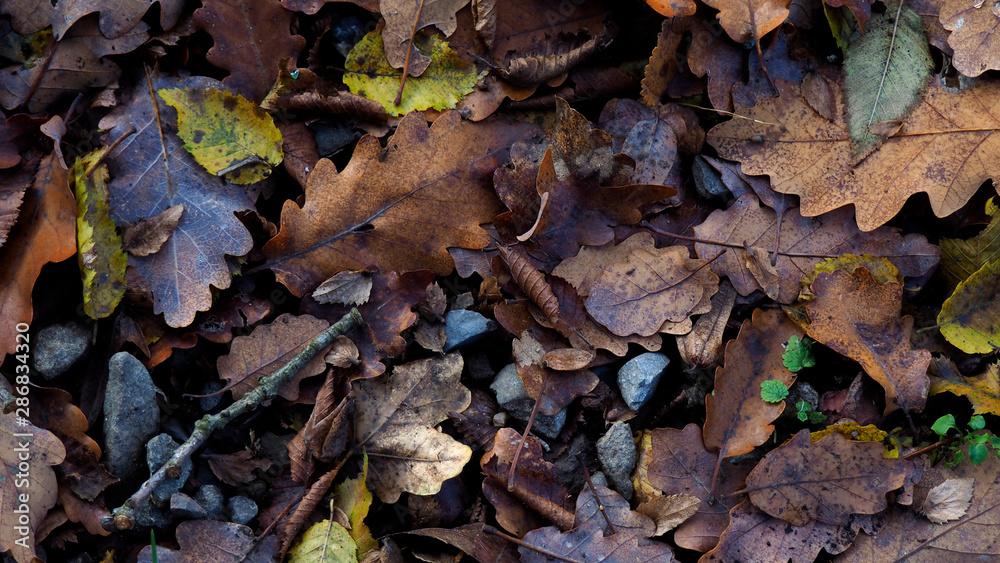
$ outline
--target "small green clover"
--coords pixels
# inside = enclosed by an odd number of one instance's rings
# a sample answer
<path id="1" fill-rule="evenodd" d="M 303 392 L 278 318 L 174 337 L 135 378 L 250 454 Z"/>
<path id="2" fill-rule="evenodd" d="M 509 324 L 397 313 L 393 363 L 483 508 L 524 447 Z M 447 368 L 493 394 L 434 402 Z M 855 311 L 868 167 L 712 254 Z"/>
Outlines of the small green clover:
<path id="1" fill-rule="evenodd" d="M 799 420 L 803 422 L 807 422 L 811 424 L 818 424 L 824 422 L 828 416 L 820 412 L 812 410 L 811 405 L 806 401 L 800 401 L 796 403 L 797 414 L 796 415 Z"/>
<path id="2" fill-rule="evenodd" d="M 768 380 L 761 383 L 761 397 L 765 402 L 772 403 L 778 403 L 782 401 L 788 396 L 789 392 L 788 388 L 783 382 L 776 380 Z"/>
<path id="3" fill-rule="evenodd" d="M 980 415 L 973 416 L 968 423 L 970 432 L 964 432 L 957 426 L 954 415 L 948 414 L 938 418 L 930 428 L 943 440 L 953 430 L 958 432 L 959 438 L 957 442 L 950 444 L 942 457 L 946 466 L 954 467 L 960 463 L 964 457 L 960 447 L 962 442 L 969 444 L 968 453 L 970 461 L 975 465 L 982 463 L 986 458 L 989 452 L 989 447 L 993 447 L 997 452 L 997 456 L 1000 457 L 1000 438 L 985 433 L 977 434 L 972 433 L 985 428 L 985 419 Z"/>
<path id="4" fill-rule="evenodd" d="M 801 339 L 796 335 L 792 335 L 789 340 L 785 345 L 785 351 L 782 357 L 784 366 L 791 372 L 796 373 L 806 368 L 815 366 L 816 360 L 810 348 L 815 341 L 807 337 Z"/>

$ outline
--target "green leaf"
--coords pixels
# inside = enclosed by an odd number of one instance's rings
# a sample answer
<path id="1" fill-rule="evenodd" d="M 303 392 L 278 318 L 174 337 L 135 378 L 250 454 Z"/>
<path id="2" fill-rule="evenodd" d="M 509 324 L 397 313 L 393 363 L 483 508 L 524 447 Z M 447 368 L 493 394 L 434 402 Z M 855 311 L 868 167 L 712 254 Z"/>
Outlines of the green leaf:
<path id="1" fill-rule="evenodd" d="M 93 319 L 104 318 L 112 314 L 125 293 L 125 274 L 128 257 L 122 249 L 122 240 L 110 215 L 108 200 L 108 168 L 102 163 L 94 169 L 91 175 L 87 177 L 87 170 L 101 158 L 102 150 L 78 158 L 71 170 L 75 195 L 77 200 L 77 234 L 78 260 L 83 286 L 84 312 Z"/>
<path id="2" fill-rule="evenodd" d="M 765 402 L 772 403 L 779 403 L 787 397 L 789 392 L 787 387 L 783 382 L 776 380 L 767 380 L 762 382 L 761 383 L 761 397 Z"/>
<path id="3" fill-rule="evenodd" d="M 178 134 L 185 142 L 185 147 L 198 163 L 211 173 L 219 176 L 224 175 L 233 184 L 251 184 L 266 178 L 283 157 L 281 135 L 269 114 L 241 96 L 213 88 L 201 89 L 173 88 L 157 90 L 161 98 L 178 111 Z"/>
<path id="4" fill-rule="evenodd" d="M 950 414 L 947 414 L 937 419 L 932 426 L 932 430 L 939 436 L 944 437 L 951 429 L 957 429 L 957 427 L 954 416 Z"/>
<path id="5" fill-rule="evenodd" d="M 794 373 L 815 365 L 815 358 L 811 350 L 811 346 L 815 341 L 807 337 L 801 339 L 796 335 L 792 335 L 785 347 L 785 351 L 782 357 L 784 366 L 790 371 Z"/>
<path id="6" fill-rule="evenodd" d="M 302 534 L 299 540 L 289 551 L 286 560 L 290 563 L 357 563 L 357 547 L 347 530 L 339 524 L 330 520 L 325 520 L 312 526 Z"/>
<path id="7" fill-rule="evenodd" d="M 973 431 L 982 430 L 985 426 L 985 418 L 980 415 L 976 415 L 971 417 L 969 422 L 969 426 Z"/>
<path id="8" fill-rule="evenodd" d="M 393 68 L 386 59 L 382 37 L 379 32 L 374 31 L 367 34 L 349 53 L 345 65 L 344 81 L 353 93 L 375 100 L 383 106 L 390 115 L 399 116 L 416 110 L 433 109 L 441 110 L 454 108 L 465 95 L 473 91 L 477 82 L 486 75 L 486 71 L 478 72 L 475 66 L 465 62 L 442 40 L 435 35 L 417 37 L 415 43 L 420 51 L 430 56 L 431 63 L 419 77 L 407 77 L 399 106 L 395 102 L 402 75 L 402 70 Z"/>
<path id="9" fill-rule="evenodd" d="M 984 354 L 993 352 L 1000 344 L 1000 259 L 986 264 L 967 279 L 959 284 L 953 293 L 943 304 L 937 319 L 941 334 L 952 344 L 968 354 Z"/>
<path id="10" fill-rule="evenodd" d="M 846 51 L 844 87 L 848 119 L 848 129 L 854 148 L 855 163 L 859 161 L 880 145 L 892 131 L 872 131 L 872 127 L 878 129 L 885 125 L 903 122 L 918 103 L 931 78 L 933 65 L 923 24 L 919 15 L 907 6 L 887 1 L 885 13 L 873 14 L 864 33 L 851 43 Z"/>
<path id="11" fill-rule="evenodd" d="M 985 444 L 988 440 L 990 436 L 985 433 L 978 435 L 971 435 L 971 434 L 966 437 L 966 440 L 973 444 Z"/>
<path id="12" fill-rule="evenodd" d="M 973 465 L 977 465 L 983 461 L 984 461 L 988 453 L 988 449 L 986 445 L 982 444 L 972 444 L 969 448 L 969 457 Z"/>

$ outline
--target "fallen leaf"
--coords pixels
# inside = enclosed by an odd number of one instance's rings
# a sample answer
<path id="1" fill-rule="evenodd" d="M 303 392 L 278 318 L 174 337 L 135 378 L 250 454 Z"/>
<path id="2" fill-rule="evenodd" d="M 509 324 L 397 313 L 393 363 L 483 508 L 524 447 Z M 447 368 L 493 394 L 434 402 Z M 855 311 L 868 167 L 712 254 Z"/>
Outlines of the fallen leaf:
<path id="1" fill-rule="evenodd" d="M 231 454 L 205 454 L 201 457 L 207 460 L 213 474 L 226 484 L 238 487 L 249 483 L 258 478 L 254 470 L 265 472 L 271 467 L 272 463 L 268 460 L 254 457 L 253 453 L 248 450 L 241 450 Z"/>
<path id="2" fill-rule="evenodd" d="M 705 0 L 707 5 L 720 10 L 717 16 L 722 27 L 732 39 L 738 43 L 743 43 L 751 39 L 757 40 L 776 28 L 788 17 L 790 0 L 750 0 L 743 2 L 732 0 Z"/>
<path id="3" fill-rule="evenodd" d="M 27 191 L 20 211 L 19 220 L 10 231 L 6 243 L 0 250 L 0 287 L 4 288 L 0 296 L 0 334 L 4 339 L 0 349 L 5 355 L 14 353 L 19 332 L 16 327 L 20 323 L 30 323 L 33 315 L 31 293 L 37 277 L 46 263 L 62 261 L 76 254 L 76 204 L 68 184 L 68 172 L 60 167 L 54 154 L 42 159 L 33 184 Z"/>
<path id="4" fill-rule="evenodd" d="M 711 491 L 714 472 L 719 458 L 718 454 L 709 452 L 702 441 L 702 429 L 692 422 L 682 430 L 667 428 L 642 431 L 638 444 L 639 455 L 634 478 L 636 493 L 640 500 L 640 511 L 645 512 L 642 507 L 650 502 L 654 506 L 659 503 L 658 498 L 680 495 L 701 499 L 696 513 L 682 523 L 674 532 L 674 540 L 679 547 L 703 552 L 712 549 L 718 541 L 718 537 L 729 524 L 729 511 L 741 499 L 732 493 L 743 486 L 744 480 L 752 466 L 750 461 L 722 464 L 715 485 L 715 491 Z"/>
<path id="5" fill-rule="evenodd" d="M 817 298 L 805 306 L 812 321 L 807 329 L 808 335 L 822 344 L 859 362 L 868 374 L 884 388 L 886 393 L 885 415 L 901 408 L 904 412 L 918 412 L 923 409 L 929 388 L 927 370 L 931 357 L 930 352 L 923 349 L 914 350 L 909 342 L 914 320 L 909 316 L 900 316 L 902 289 L 896 282 L 878 284 L 866 269 L 858 268 L 852 275 L 839 270 L 829 274 L 819 274 L 811 287 Z"/>
<path id="6" fill-rule="evenodd" d="M 77 26 L 73 25 L 84 16 L 91 13 L 100 12 L 100 32 L 106 37 L 112 39 L 120 38 L 142 24 L 141 19 L 154 2 L 159 4 L 160 12 L 160 25 L 165 31 L 173 28 L 180 18 L 185 4 L 182 0 L 71 0 L 61 2 L 56 5 L 51 21 L 56 39 L 61 41 L 68 36 L 67 30 Z"/>
<path id="7" fill-rule="evenodd" d="M 943 524 L 949 521 L 962 518 L 968 511 L 971 501 L 975 480 L 971 478 L 960 478 L 947 480 L 929 490 L 920 511 L 929 520 L 937 524 Z"/>
<path id="8" fill-rule="evenodd" d="M 161 134 L 162 128 L 173 119 L 174 109 L 159 102 L 154 90 L 177 87 L 198 89 L 221 88 L 220 82 L 203 77 L 191 77 L 178 82 L 168 79 L 154 78 L 149 82 L 142 80 L 134 89 L 128 102 L 115 110 L 101 121 L 101 127 L 111 129 L 110 139 L 125 138 L 109 154 L 107 162 L 112 178 L 109 188 L 112 217 L 118 225 L 131 224 L 155 216 L 174 205 L 184 204 L 184 212 L 174 233 L 155 254 L 145 257 L 130 257 L 130 263 L 149 285 L 154 297 L 154 313 L 163 313 L 167 324 L 173 327 L 187 326 L 193 321 L 197 311 L 208 310 L 212 304 L 212 286 L 222 289 L 229 287 L 232 275 L 225 256 L 241 256 L 250 251 L 253 242 L 250 233 L 233 213 L 253 208 L 253 201 L 244 188 L 226 185 L 221 180 L 210 175 L 187 153 L 178 137 L 168 133 Z M 133 127 L 136 132 L 126 136 Z"/>
<path id="9" fill-rule="evenodd" d="M 22 162 L 22 153 L 26 153 L 28 148 L 35 143 L 42 119 L 34 118 L 22 113 L 4 118 L 0 125 L 0 164 L 0 169 L 5 169 L 13 167 Z"/>
<path id="10" fill-rule="evenodd" d="M 952 344 L 967 353 L 988 354 L 1000 347 L 1000 335 L 997 331 L 996 314 L 996 303 L 1000 289 L 1000 260 L 987 263 L 958 285 L 952 295 L 945 300 L 937 319 L 941 334 Z"/>
<path id="11" fill-rule="evenodd" d="M 867 232 L 885 223 L 895 215 L 911 195 L 921 192 L 928 193 L 934 214 L 943 218 L 963 206 L 986 179 L 1000 176 L 997 140 L 994 136 L 998 121 L 984 121 L 982 115 L 993 115 L 992 100 L 1000 100 L 999 82 L 980 81 L 959 93 L 951 92 L 933 79 L 922 100 L 899 131 L 857 165 L 853 165 L 851 143 L 844 124 L 826 119 L 810 107 L 794 85 L 778 80 L 779 98 L 762 100 L 752 108 L 737 112 L 740 117 L 717 126 L 708 132 L 708 140 L 724 158 L 740 161 L 744 172 L 751 174 L 769 174 L 775 191 L 800 195 L 802 215 L 816 216 L 848 204 L 855 204 L 857 225 Z"/>
<path id="12" fill-rule="evenodd" d="M 5 243 L 12 227 L 15 223 L 26 192 L 33 182 L 38 163 L 41 157 L 38 153 L 26 154 L 27 160 L 12 170 L 0 170 L 0 247 Z"/>
<path id="13" fill-rule="evenodd" d="M 647 4 L 653 9 L 662 15 L 669 18 L 679 16 L 690 16 L 694 14 L 696 10 L 696 3 L 691 0 L 646 0 Z"/>
<path id="14" fill-rule="evenodd" d="M 22 2 L 6 2 L 0 6 L 0 13 L 11 15 L 11 25 L 16 32 L 22 35 L 29 35 L 42 30 L 51 25 L 54 6 L 44 0 L 26 0 Z"/>
<path id="15" fill-rule="evenodd" d="M 351 3 L 370 11 L 377 12 L 379 9 L 380 0 L 282 0 L 282 5 L 289 10 L 300 11 L 310 15 L 314 14 L 324 5 L 328 3 Z"/>
<path id="16" fill-rule="evenodd" d="M 155 216 L 125 228 L 120 242 L 122 249 L 135 256 L 145 257 L 158 252 L 175 231 L 183 214 L 184 204 L 176 204 L 166 209 Z"/>
<path id="17" fill-rule="evenodd" d="M 640 512 L 632 511 L 629 502 L 617 492 L 603 485 L 594 484 L 593 489 L 587 487 L 577 496 L 574 524 L 575 529 L 593 522 L 598 524 L 605 535 L 621 532 L 631 533 L 641 538 L 648 538 L 655 535 L 655 525 L 651 518 Z M 614 531 L 609 527 L 608 521 L 614 526 Z M 696 505 L 701 501 L 694 499 Z"/>
<path id="18" fill-rule="evenodd" d="M 883 458 L 884 447 L 879 443 L 849 441 L 839 434 L 832 434 L 814 444 L 810 442 L 808 430 L 801 430 L 787 443 L 769 452 L 747 476 L 746 490 L 752 503 L 770 515 L 800 527 L 814 521 L 835 525 L 846 525 L 851 514 L 875 514 L 888 506 L 884 494 L 903 485 L 907 472 L 907 464 L 904 460 Z"/>
<path id="19" fill-rule="evenodd" d="M 426 47 L 417 45 L 418 41 L 411 43 L 411 39 L 419 39 L 422 34 L 413 34 L 424 28 L 434 26 L 446 37 L 454 33 L 458 25 L 456 12 L 467 4 L 470 0 L 426 0 L 420 4 L 404 0 L 381 0 L 380 9 L 386 22 L 381 34 L 385 47 L 385 55 L 390 65 L 398 69 L 404 68 L 404 64 L 409 58 L 409 76 L 420 77 L 432 63 L 433 55 L 426 56 L 420 51 L 429 52 Z"/>
<path id="20" fill-rule="evenodd" d="M 724 365 L 716 369 L 714 393 L 705 396 L 706 418 L 703 430 L 705 448 L 719 452 L 714 471 L 719 474 L 724 459 L 747 453 L 768 440 L 774 430 L 772 423 L 785 409 L 785 402 L 767 403 L 761 398 L 761 383 L 768 380 L 780 381 L 787 387 L 791 386 L 796 376 L 783 365 L 783 345 L 793 335 L 802 336 L 802 331 L 780 310 L 765 310 L 755 309 L 750 320 L 744 321 L 737 338 L 726 345 Z M 709 482 L 711 488 L 718 479 L 714 476 Z"/>
<path id="21" fill-rule="evenodd" d="M 227 87 L 254 102 L 261 102 L 278 76 L 280 60 L 287 58 L 296 59 L 306 43 L 305 37 L 289 33 L 295 15 L 276 2 L 263 2 L 248 0 L 206 0 L 201 8 L 194 12 L 194 19 L 198 26 L 213 37 L 214 44 L 206 54 L 208 61 L 215 66 L 229 71 L 231 75 L 222 80 Z"/>
<path id="22" fill-rule="evenodd" d="M 580 557 L 584 554 L 587 561 L 602 563 L 610 563 L 616 561 L 636 561 L 666 563 L 675 561 L 671 549 L 665 544 L 650 540 L 644 541 L 634 534 L 626 531 L 608 536 L 602 534 L 600 522 L 594 521 L 567 532 L 561 532 L 557 527 L 547 527 L 532 531 L 525 535 L 525 544 L 518 548 L 524 563 L 544 563 L 552 560 L 547 554 L 552 554 L 575 561 L 572 557 Z M 541 553 L 532 548 L 544 550 L 546 554 Z"/>
<path id="23" fill-rule="evenodd" d="M 940 362 L 935 362 L 938 377 L 931 377 L 929 396 L 945 392 L 967 397 L 972 403 L 974 414 L 1000 414 L 1000 366 L 995 363 L 988 365 L 984 371 L 978 375 L 971 377 L 962 376 L 953 366 L 944 365 Z"/>
<path id="24" fill-rule="evenodd" d="M 358 306 L 367 302 L 370 296 L 373 284 L 370 273 L 365 271 L 342 271 L 323 282 L 313 291 L 312 296 L 317 302 L 324 304 L 341 303 L 339 304 Z"/>
<path id="25" fill-rule="evenodd" d="M 723 354 L 723 333 L 729 321 L 737 293 L 730 282 L 724 281 L 719 285 L 719 290 L 711 299 L 712 308 L 709 312 L 702 315 L 695 322 L 690 333 L 676 336 L 677 348 L 683 362 L 688 370 L 712 368 L 719 364 Z"/>
<path id="26" fill-rule="evenodd" d="M 228 522 L 222 522 L 210 520 L 186 520 L 178 525 L 176 531 L 178 549 L 172 549 L 158 544 L 156 548 L 156 558 L 154 558 L 150 546 L 144 547 L 137 558 L 140 563 L 182 563 L 192 561 L 203 561 L 215 563 L 238 563 L 242 561 L 262 561 L 273 560 L 277 555 L 277 541 L 275 536 L 258 542 L 250 527 Z"/>
<path id="27" fill-rule="evenodd" d="M 561 348 L 547 351 L 541 359 L 541 365 L 547 368 L 558 371 L 573 371 L 582 369 L 588 366 L 595 357 L 595 352 L 588 350 L 583 350 L 575 348 Z"/>
<path id="28" fill-rule="evenodd" d="M 324 520 L 311 526 L 301 535 L 296 543 L 288 550 L 287 559 L 289 563 L 354 563 L 358 562 L 357 551 L 357 546 L 347 530 L 340 524 L 330 520 Z"/>
<path id="29" fill-rule="evenodd" d="M 335 507 L 341 509 L 347 515 L 350 525 L 347 529 L 350 537 L 357 546 L 357 556 L 359 560 L 364 558 L 365 554 L 378 548 L 378 543 L 372 536 L 370 530 L 364 521 L 367 516 L 372 503 L 373 497 L 366 484 L 368 472 L 368 461 L 366 457 L 362 465 L 363 469 L 359 476 L 345 481 L 339 484 L 334 488 L 335 498 Z"/>
<path id="30" fill-rule="evenodd" d="M 278 165 L 283 158 L 281 134 L 269 114 L 239 95 L 213 88 L 201 89 L 172 88 L 158 90 L 158 95 L 178 113 L 178 134 L 193 157 L 212 174 L 218 176 L 224 175 L 233 184 L 252 184 L 269 176 L 272 168 Z"/>
<path id="31" fill-rule="evenodd" d="M 960 239 L 942 238 L 940 242 L 941 259 L 940 270 L 947 280 L 952 288 L 968 278 L 988 262 L 1000 260 L 1000 207 L 995 203 L 995 199 L 991 198 L 986 205 L 986 214 L 991 217 L 990 223 L 977 235 L 965 240 Z"/>
<path id="32" fill-rule="evenodd" d="M 809 276 L 825 256 L 839 256 L 845 254 L 869 254 L 888 258 L 903 274 L 909 291 L 921 288 L 932 273 L 938 260 L 939 250 L 919 234 L 901 235 L 897 229 L 881 227 L 869 232 L 860 231 L 852 224 L 850 209 L 836 210 L 815 218 L 804 218 L 794 207 L 783 214 L 775 266 L 779 276 L 777 301 L 790 304 L 799 296 L 801 280 Z M 748 266 L 745 246 L 770 252 L 774 251 L 778 235 L 777 214 L 771 209 L 761 206 L 755 194 L 743 194 L 726 211 L 716 210 L 701 224 L 694 227 L 695 234 L 700 239 L 744 247 L 736 248 L 701 242 L 695 245 L 698 258 L 711 261 L 711 269 L 719 276 L 727 276 L 742 296 L 763 288 L 762 283 Z M 764 258 L 770 264 L 771 255 Z"/>
<path id="33" fill-rule="evenodd" d="M 586 307 L 592 317 L 619 337 L 631 335 L 650 336 L 659 331 L 682 334 L 690 331 L 691 325 L 676 332 L 667 324 L 689 322 L 689 315 L 706 313 L 712 309 L 710 299 L 718 289 L 718 277 L 707 267 L 709 262 L 690 258 L 688 247 L 676 246 L 663 249 L 638 248 L 631 251 L 626 261 L 611 265 L 590 287 Z"/>
<path id="34" fill-rule="evenodd" d="M 53 433 L 34 426 L 26 421 L 23 425 L 19 421 L 24 414 L 10 413 L 0 413 L 0 553 L 9 552 L 18 563 L 30 563 L 35 560 L 36 533 L 47 512 L 54 507 L 57 499 L 57 479 L 53 468 L 64 460 L 66 453 L 63 444 Z M 30 464 L 18 457 L 29 451 Z"/>
<path id="35" fill-rule="evenodd" d="M 321 160 L 311 174 L 306 190 L 306 205 L 301 208 L 291 201 L 284 203 L 281 232 L 264 246 L 268 266 L 293 293 L 300 296 L 340 270 L 363 269 L 376 262 L 386 272 L 428 267 L 441 276 L 453 270 L 453 262 L 445 247 L 484 248 L 489 242 L 489 236 L 479 225 L 493 219 L 499 206 L 486 182 L 494 167 L 505 159 L 507 149 L 514 140 L 529 133 L 532 128 L 502 121 L 481 124 L 463 123 L 457 113 L 444 114 L 428 129 L 420 113 L 412 113 L 403 118 L 385 150 L 374 137 L 365 136 L 358 144 L 350 164 L 339 174 L 330 160 Z M 446 201 L 460 212 L 442 212 L 438 202 Z M 342 206 L 342 201 L 355 201 L 354 205 Z M 414 223 L 412 217 L 422 217 L 421 223 Z"/>
<path id="36" fill-rule="evenodd" d="M 115 223 L 111 220 L 108 202 L 108 173 L 106 165 L 100 164 L 88 179 L 86 171 L 99 160 L 100 154 L 91 153 L 78 159 L 72 169 L 74 190 L 77 204 L 77 236 L 78 258 L 83 287 L 84 312 L 93 319 L 105 318 L 112 314 L 126 291 L 125 276 L 127 257 L 122 248 L 122 237 L 117 233 Z"/>
<path id="37" fill-rule="evenodd" d="M 471 457 L 471 449 L 433 427 L 448 417 L 449 413 L 462 412 L 471 402 L 471 392 L 459 383 L 464 361 L 459 353 L 454 353 L 441 357 L 415 361 L 396 367 L 390 378 L 357 380 L 353 384 L 358 399 L 355 414 L 355 450 L 366 452 L 370 458 L 369 485 L 384 503 L 395 503 L 403 491 L 418 495 L 430 495 L 439 491 L 444 481 L 459 474 Z"/>
<path id="38" fill-rule="evenodd" d="M 1000 23 L 1000 15 L 997 8 L 990 4 L 985 9 L 982 4 L 946 0 L 941 2 L 938 15 L 940 23 L 949 31 L 948 44 L 953 50 L 953 63 L 956 70 L 966 76 L 975 77 L 988 70 L 1000 68 L 1000 43 L 994 40 L 994 34 Z"/>
<path id="39" fill-rule="evenodd" d="M 682 494 L 668 495 L 658 496 L 642 503 L 636 508 L 637 512 L 641 513 L 651 518 L 655 522 L 656 528 L 652 536 L 658 536 L 676 528 L 697 513 L 702 500 L 696 496 Z"/>
<path id="40" fill-rule="evenodd" d="M 229 354 L 218 357 L 217 368 L 220 378 L 225 380 L 229 389 L 237 400 L 255 388 L 260 379 L 274 372 L 294 357 L 321 332 L 329 326 L 328 322 L 308 315 L 296 316 L 285 313 L 268 324 L 258 326 L 250 335 L 236 337 L 233 341 Z M 299 383 L 302 379 L 321 373 L 325 370 L 325 362 L 321 353 L 298 371 L 295 377 L 278 387 L 278 394 L 288 400 L 295 400 L 298 396 Z"/>

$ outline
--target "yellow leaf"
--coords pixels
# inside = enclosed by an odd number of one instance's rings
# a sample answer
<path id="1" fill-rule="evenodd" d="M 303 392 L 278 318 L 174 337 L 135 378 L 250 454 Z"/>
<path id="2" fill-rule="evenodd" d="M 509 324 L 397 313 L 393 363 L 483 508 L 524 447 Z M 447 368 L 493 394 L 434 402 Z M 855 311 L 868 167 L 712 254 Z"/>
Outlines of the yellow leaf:
<path id="1" fill-rule="evenodd" d="M 867 254 L 858 255 L 850 254 L 845 254 L 835 258 L 827 258 L 818 263 L 811 274 L 801 281 L 804 286 L 811 285 L 819 273 L 831 273 L 837 269 L 852 273 L 859 267 L 865 267 L 880 285 L 890 282 L 903 283 L 903 279 L 895 265 L 884 257 Z"/>
<path id="2" fill-rule="evenodd" d="M 99 164 L 88 179 L 86 171 L 102 157 L 100 150 L 78 158 L 72 169 L 74 190 L 77 202 L 77 237 L 78 259 L 83 285 L 84 310 L 91 318 L 98 319 L 107 317 L 114 311 L 124 294 L 127 256 L 122 249 L 122 240 L 116 231 L 116 226 L 110 217 L 107 182 L 109 178 L 107 165 Z"/>
<path id="3" fill-rule="evenodd" d="M 418 77 L 408 77 L 398 107 L 395 102 L 403 70 L 393 68 L 386 59 L 382 36 L 377 30 L 367 34 L 349 53 L 345 65 L 348 72 L 344 74 L 344 81 L 352 92 L 379 102 L 391 116 L 399 116 L 416 110 L 433 109 L 441 110 L 454 108 L 463 97 L 474 89 L 477 82 L 485 76 L 486 72 L 478 73 L 475 66 L 462 61 L 446 42 L 434 36 L 416 38 L 415 43 L 420 51 L 429 54 L 431 62 L 427 69 Z"/>
<path id="4" fill-rule="evenodd" d="M 298 542 L 289 550 L 287 558 L 288 563 L 357 563 L 356 546 L 346 529 L 332 520 L 325 520 L 312 526 L 302 534 Z"/>
<path id="5" fill-rule="evenodd" d="M 1000 365 L 992 364 L 982 373 L 973 377 L 964 377 L 954 369 L 939 369 L 940 378 L 936 377 L 931 377 L 930 395 L 946 392 L 967 397 L 972 402 L 974 409 L 974 414 L 982 414 L 987 413 L 1000 415 Z"/>
<path id="6" fill-rule="evenodd" d="M 954 292 L 943 304 L 937 320 L 942 335 L 952 344 L 968 354 L 983 354 L 990 353 L 1000 346 L 1000 322 L 997 299 L 1000 288 L 1000 259 L 986 264 L 958 285 Z"/>
<path id="7" fill-rule="evenodd" d="M 249 184 L 262 180 L 270 174 L 271 168 L 279 164 L 283 157 L 281 135 L 269 114 L 241 96 L 213 88 L 201 89 L 174 88 L 157 90 L 161 98 L 178 112 L 178 135 L 185 141 L 185 147 L 200 165 L 211 173 L 219 176 L 224 175 L 233 184 Z"/>
<path id="8" fill-rule="evenodd" d="M 341 509 L 348 516 L 351 527 L 349 534 L 356 545 L 358 560 L 363 559 L 365 554 L 378 548 L 378 544 L 372 536 L 364 520 L 367 515 L 373 499 L 371 492 L 367 488 L 366 483 L 368 472 L 368 458 L 366 452 L 364 457 L 362 474 L 356 478 L 347 480 L 335 487 L 335 506 Z"/>
<path id="9" fill-rule="evenodd" d="M 828 426 L 824 429 L 810 434 L 810 439 L 811 443 L 816 443 L 823 438 L 834 433 L 840 434 L 850 441 L 867 442 L 881 442 L 889 435 L 875 426 L 870 424 L 865 426 L 860 425 L 855 422 L 847 422 Z"/>
<path id="10" fill-rule="evenodd" d="M 992 197 L 986 204 L 986 212 L 991 218 L 989 225 L 977 235 L 966 240 L 958 239 L 941 239 L 940 244 L 941 255 L 940 262 L 940 270 L 953 288 L 966 279 L 988 262 L 1000 259 L 1000 210 Z"/>

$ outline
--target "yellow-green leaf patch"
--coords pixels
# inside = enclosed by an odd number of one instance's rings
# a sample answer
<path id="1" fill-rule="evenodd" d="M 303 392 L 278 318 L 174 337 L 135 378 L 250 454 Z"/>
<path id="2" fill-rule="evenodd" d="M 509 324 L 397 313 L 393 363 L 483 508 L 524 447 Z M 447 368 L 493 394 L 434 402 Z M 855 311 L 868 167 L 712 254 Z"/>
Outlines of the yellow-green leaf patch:
<path id="1" fill-rule="evenodd" d="M 203 89 L 173 88 L 157 90 L 161 98 L 178 111 L 178 135 L 184 140 L 185 146 L 198 163 L 211 173 L 220 176 L 224 175 L 233 184 L 251 184 L 267 177 L 273 167 L 279 164 L 283 157 L 281 135 L 269 114 L 256 105 L 239 95 L 213 88 Z"/>
<path id="2" fill-rule="evenodd" d="M 964 281 L 960 283 L 953 293 L 943 304 L 937 319 L 942 335 L 951 343 L 966 353 L 975 354 L 983 354 L 990 353 L 1000 347 L 1000 304 L 997 297 L 1000 292 L 1000 260 L 987 263 Z"/>
<path id="3" fill-rule="evenodd" d="M 107 317 L 114 311 L 125 292 L 125 272 L 127 264 L 127 256 L 122 249 L 122 241 L 110 216 L 107 184 L 109 176 L 107 166 L 99 164 L 88 178 L 86 171 L 100 159 L 101 151 L 96 151 L 77 159 L 72 169 L 73 185 L 77 203 L 77 235 L 78 259 L 83 285 L 84 311 L 90 317 L 96 319 Z"/>
<path id="4" fill-rule="evenodd" d="M 977 235 L 966 240 L 945 238 L 940 241 L 941 258 L 940 263 L 940 269 L 951 286 L 955 287 L 988 262 L 1000 259 L 1000 209 L 992 197 L 986 204 L 986 212 L 991 218 L 989 225 Z"/>

